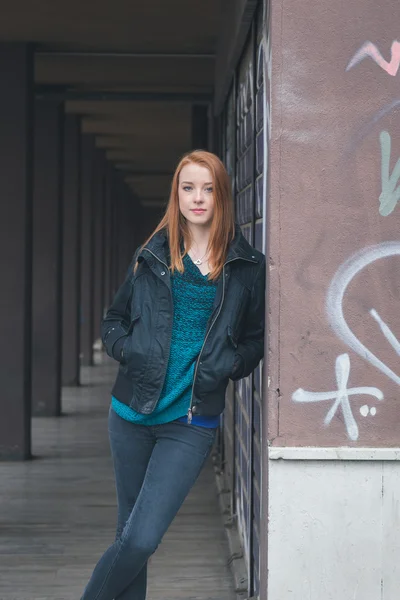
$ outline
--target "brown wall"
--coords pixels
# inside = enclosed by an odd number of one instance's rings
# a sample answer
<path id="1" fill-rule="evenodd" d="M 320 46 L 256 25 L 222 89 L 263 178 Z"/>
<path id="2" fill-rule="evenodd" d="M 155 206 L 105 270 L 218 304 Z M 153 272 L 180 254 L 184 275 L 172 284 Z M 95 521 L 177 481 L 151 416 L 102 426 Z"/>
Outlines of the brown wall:
<path id="1" fill-rule="evenodd" d="M 392 43 L 399 35 L 400 5 L 370 0 L 303 2 L 272 0 L 272 114 L 270 180 L 270 312 L 269 371 L 270 440 L 273 445 L 360 446 L 398 446 L 400 435 L 400 367 L 397 353 L 370 312 L 374 308 L 393 334 L 400 340 L 400 209 L 395 200 L 389 210 L 380 209 L 382 155 L 388 157 L 388 138 L 392 143 L 389 175 L 393 170 L 400 155 L 400 48 L 395 44 L 391 66 L 380 57 L 390 61 Z M 336 400 L 310 396 L 308 392 L 336 392 L 341 379 L 342 396 L 330 423 L 324 423 Z M 350 62 L 355 53 L 368 41 L 377 46 L 368 47 L 371 54 L 356 64 Z M 348 284 L 341 303 L 340 292 L 345 287 L 346 273 L 337 271 L 349 259 Z M 359 387 L 378 388 L 360 391 L 384 396 L 383 400 L 357 390 L 346 398 L 346 389 Z M 337 272 L 336 287 L 327 308 L 328 291 Z M 400 170 L 389 183 L 395 191 L 400 177 Z M 340 324 L 341 305 L 345 320 Z M 382 131 L 384 139 L 382 153 L 380 139 Z M 380 244 L 375 252 L 367 249 Z"/>

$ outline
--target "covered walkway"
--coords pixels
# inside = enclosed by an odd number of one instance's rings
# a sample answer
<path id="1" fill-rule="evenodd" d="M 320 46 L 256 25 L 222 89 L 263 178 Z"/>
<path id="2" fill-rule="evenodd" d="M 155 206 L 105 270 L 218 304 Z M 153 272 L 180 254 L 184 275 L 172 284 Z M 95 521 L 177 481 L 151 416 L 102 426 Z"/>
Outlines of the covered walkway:
<path id="1" fill-rule="evenodd" d="M 107 436 L 107 417 L 110 387 L 116 370 L 113 362 L 101 355 L 96 357 L 96 366 L 82 368 L 82 387 L 63 387 L 63 417 L 37 417 L 33 419 L 33 461 L 0 463 L 1 492 L 0 497 L 0 600 L 78 600 L 97 558 L 113 539 L 116 514 L 112 467 Z M 232 600 L 236 597 L 228 564 L 228 551 L 218 504 L 213 467 L 210 460 L 150 563 L 148 600 Z"/>
<path id="2" fill-rule="evenodd" d="M 175 168 L 183 154 L 199 147 L 219 154 L 231 178 L 236 220 L 247 240 L 260 251 L 267 252 L 268 141 L 270 132 L 269 2 L 258 0 L 206 0 L 189 3 L 183 0 L 68 0 L 14 0 L 3 12 L 0 24 L 0 145 L 3 153 L 0 163 L 0 245 L 3 307 L 0 329 L 0 379 L 3 392 L 0 397 L 0 600 L 77 600 L 93 566 L 114 535 L 115 503 L 106 421 L 114 364 L 96 365 L 101 320 L 123 280 L 135 249 L 145 241 L 164 214 Z M 153 560 L 149 599 L 226 600 L 235 592 L 244 599 L 266 598 L 267 558 L 266 546 L 267 490 L 267 439 L 267 420 L 262 363 L 252 375 L 230 387 L 225 415 L 221 418 L 214 458 L 219 477 L 214 476 L 211 462 Z M 225 546 L 224 517 L 231 561 Z M 229 578 L 229 561 L 236 583 Z"/>

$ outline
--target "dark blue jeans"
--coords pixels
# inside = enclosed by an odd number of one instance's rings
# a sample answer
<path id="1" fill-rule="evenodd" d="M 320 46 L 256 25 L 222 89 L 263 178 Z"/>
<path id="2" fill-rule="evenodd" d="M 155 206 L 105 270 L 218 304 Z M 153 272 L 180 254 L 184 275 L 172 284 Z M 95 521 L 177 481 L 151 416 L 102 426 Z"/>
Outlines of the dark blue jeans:
<path id="1" fill-rule="evenodd" d="M 176 421 L 156 426 L 137 425 L 124 420 L 110 408 L 109 417 L 109 434 L 115 474 L 118 505 L 118 518 L 116 539 L 99 560 L 83 595 L 81 600 L 146 600 L 147 561 L 154 552 L 196 480 L 212 448 L 216 429 L 209 429 Z"/>

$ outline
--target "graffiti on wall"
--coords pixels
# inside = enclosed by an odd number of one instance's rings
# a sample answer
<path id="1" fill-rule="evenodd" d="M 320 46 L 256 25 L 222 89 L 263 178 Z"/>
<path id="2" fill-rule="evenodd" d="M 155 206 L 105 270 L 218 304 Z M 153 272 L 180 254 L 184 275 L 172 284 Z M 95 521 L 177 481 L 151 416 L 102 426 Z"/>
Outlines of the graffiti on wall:
<path id="1" fill-rule="evenodd" d="M 386 242 L 362 250 L 351 257 L 339 268 L 331 282 L 326 299 L 326 313 L 332 328 L 338 337 L 351 349 L 361 357 L 383 373 L 390 379 L 400 386 L 400 376 L 395 373 L 358 338 L 348 324 L 344 315 L 343 303 L 347 289 L 356 276 L 364 269 L 378 260 L 395 256 L 400 256 L 400 242 Z M 336 377 L 338 389 L 336 392 L 306 392 L 302 389 L 296 390 L 292 396 L 293 402 L 317 402 L 336 399 L 325 420 L 325 426 L 330 424 L 339 407 L 342 411 L 348 436 L 353 442 L 358 439 L 359 432 L 350 404 L 349 395 L 371 395 L 379 400 L 383 400 L 383 393 L 376 388 L 362 387 L 347 389 L 347 384 L 350 372 L 350 357 L 346 354 L 338 357 L 336 361 Z M 371 307 L 369 314 L 376 322 L 380 331 L 398 355 L 400 355 L 400 343 L 390 328 L 383 320 L 375 309 Z M 359 409 L 362 416 L 376 415 L 376 407 L 369 408 L 366 404 Z"/>
<path id="2" fill-rule="evenodd" d="M 350 359 L 348 353 L 337 356 L 335 368 L 337 386 L 337 390 L 326 392 L 314 392 L 306 391 L 300 388 L 293 394 L 292 398 L 294 402 L 303 403 L 308 403 L 321 402 L 329 400 L 334 400 L 334 401 L 324 420 L 324 424 L 328 426 L 339 409 L 341 409 L 348 436 L 352 441 L 356 441 L 359 436 L 359 431 L 357 423 L 354 416 L 349 397 L 357 395 L 369 395 L 374 397 L 378 400 L 383 400 L 383 394 L 379 389 L 372 387 L 364 387 L 348 388 L 348 382 L 350 374 Z M 370 415 L 376 416 L 376 409 L 374 406 L 370 409 L 367 405 L 363 405 L 360 409 L 360 413 L 364 416 Z"/>
<path id="3" fill-rule="evenodd" d="M 330 284 L 326 300 L 326 312 L 328 320 L 335 334 L 354 352 L 389 378 L 393 382 L 400 386 L 400 376 L 396 373 L 378 356 L 369 348 L 367 342 L 363 343 L 351 329 L 344 315 L 344 299 L 349 286 L 356 276 L 371 264 L 386 258 L 400 255 L 400 241 L 388 241 L 377 245 L 365 248 L 355 254 L 339 267 Z M 328 427 L 340 408 L 348 437 L 353 441 L 358 441 L 359 431 L 352 404 L 356 396 L 370 396 L 381 402 L 384 397 L 382 391 L 374 387 L 358 387 L 348 388 L 350 373 L 350 356 L 346 353 L 337 357 L 335 369 L 337 389 L 333 391 L 323 392 L 304 391 L 301 387 L 293 393 L 292 400 L 297 403 L 333 402 L 323 422 Z M 379 199 L 379 215 L 386 217 L 394 211 L 400 198 L 400 158 L 390 174 L 391 152 L 391 137 L 388 131 L 382 131 L 380 135 L 381 161 L 381 183 L 382 189 Z M 358 50 L 348 63 L 346 71 L 351 69 L 365 58 L 369 57 L 390 75 L 396 76 L 400 65 L 400 42 L 394 40 L 391 50 L 392 54 L 390 62 L 386 61 L 373 43 L 367 42 Z M 375 321 L 378 332 L 385 338 L 396 354 L 400 356 L 400 342 L 389 326 L 381 317 L 375 308 L 371 307 L 367 313 Z M 364 404 L 358 409 L 361 417 L 376 416 L 377 407 Z"/>
<path id="4" fill-rule="evenodd" d="M 370 57 L 374 62 L 391 76 L 396 76 L 400 65 L 400 42 L 396 40 L 392 42 L 391 51 L 391 58 L 390 62 L 386 61 L 376 46 L 376 45 L 368 41 L 363 44 L 360 49 L 356 52 L 347 65 L 346 71 L 348 71 L 359 63 L 365 58 Z"/>
<path id="5" fill-rule="evenodd" d="M 400 376 L 395 373 L 363 343 L 358 339 L 349 326 L 344 316 L 343 307 L 343 301 L 347 288 L 356 275 L 368 266 L 378 260 L 394 256 L 400 256 L 400 242 L 386 242 L 362 250 L 354 255 L 339 268 L 331 282 L 326 301 L 326 312 L 332 328 L 338 337 L 357 354 L 383 373 L 390 379 L 400 386 Z M 399 344 L 387 325 L 383 323 L 376 311 L 372 308 L 369 313 L 377 322 L 382 332 L 394 349 L 398 352 Z M 397 346 L 393 341 L 396 340 Z"/>
<path id="6" fill-rule="evenodd" d="M 253 80 L 253 62 L 250 60 L 247 67 L 245 79 L 241 82 L 240 82 L 237 99 L 237 122 L 236 124 L 239 135 L 239 145 L 241 148 L 251 144 L 253 129 L 253 115 L 251 110 L 254 105 L 253 91 L 254 87 Z"/>
<path id="7" fill-rule="evenodd" d="M 390 171 L 391 149 L 391 135 L 386 131 L 382 131 L 380 135 L 381 153 L 381 173 L 382 191 L 379 200 L 380 203 L 379 212 L 382 216 L 387 216 L 393 212 L 400 198 L 400 186 L 397 185 L 400 178 L 400 160 L 399 158 L 391 174 Z"/>

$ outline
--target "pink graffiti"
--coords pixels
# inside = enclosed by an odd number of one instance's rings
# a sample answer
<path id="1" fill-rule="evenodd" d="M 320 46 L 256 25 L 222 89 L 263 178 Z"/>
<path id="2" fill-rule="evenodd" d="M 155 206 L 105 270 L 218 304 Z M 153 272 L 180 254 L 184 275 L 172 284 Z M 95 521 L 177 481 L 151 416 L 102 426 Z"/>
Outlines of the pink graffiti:
<path id="1" fill-rule="evenodd" d="M 349 71 L 353 67 L 361 62 L 365 58 L 369 56 L 384 70 L 391 76 L 396 76 L 400 66 L 400 41 L 393 41 L 391 48 L 391 58 L 390 62 L 386 61 L 382 56 L 380 52 L 374 44 L 370 42 L 366 42 L 355 54 L 347 65 L 346 71 Z"/>

